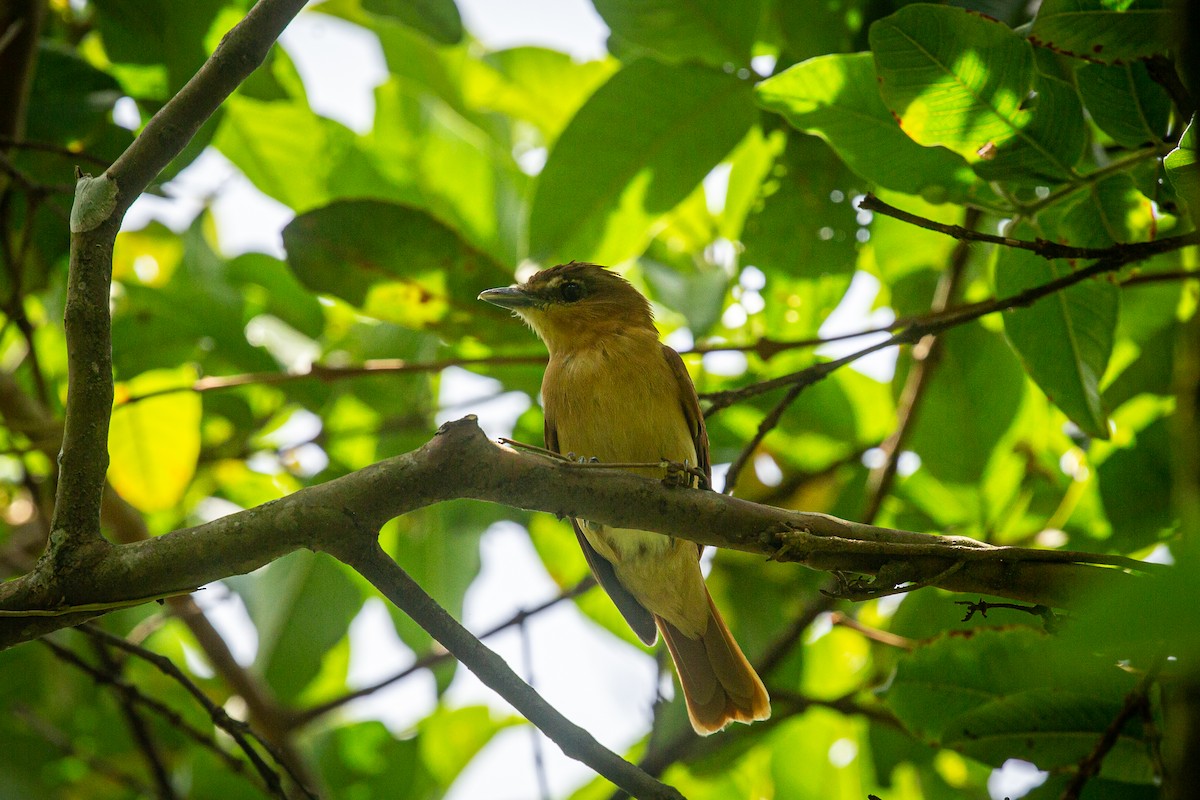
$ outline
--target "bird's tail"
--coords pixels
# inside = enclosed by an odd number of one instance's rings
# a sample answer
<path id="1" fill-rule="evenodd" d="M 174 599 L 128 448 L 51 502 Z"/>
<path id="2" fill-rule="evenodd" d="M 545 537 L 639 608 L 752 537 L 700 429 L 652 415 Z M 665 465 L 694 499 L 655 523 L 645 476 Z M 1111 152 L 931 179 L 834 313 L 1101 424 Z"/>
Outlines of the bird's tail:
<path id="1" fill-rule="evenodd" d="M 690 720 L 697 734 L 708 735 L 721 729 L 731 721 L 750 722 L 770 717 L 770 700 L 763 683 L 736 643 L 706 590 L 709 609 L 709 617 L 706 631 L 699 638 L 690 638 L 661 617 L 655 616 L 655 621 L 667 645 L 679 676 Z"/>

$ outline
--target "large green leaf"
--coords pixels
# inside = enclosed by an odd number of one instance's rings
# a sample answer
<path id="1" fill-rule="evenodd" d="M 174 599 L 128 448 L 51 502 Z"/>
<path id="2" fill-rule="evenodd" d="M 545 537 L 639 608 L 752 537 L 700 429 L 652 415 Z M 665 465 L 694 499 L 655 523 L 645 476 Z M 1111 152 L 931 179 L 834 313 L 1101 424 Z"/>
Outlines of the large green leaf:
<path id="1" fill-rule="evenodd" d="M 165 389 L 188 388 L 197 377 L 194 367 L 187 366 L 174 370 L 158 370 L 144 373 L 116 388 L 117 407 L 112 414 L 109 435 L 110 466 L 108 476 L 113 486 L 123 498 L 143 512 L 161 511 L 175 506 L 183 496 L 195 472 L 201 444 L 201 401 L 199 395 L 190 391 L 177 391 L 133 403 L 122 403 L 123 398 Z"/>
<path id="2" fill-rule="evenodd" d="M 852 170 L 867 181 L 905 193 L 920 194 L 937 201 L 959 201 L 981 183 L 961 157 L 943 147 L 921 147 L 903 131 L 880 97 L 873 58 L 869 53 L 822 55 L 797 65 L 757 85 L 756 95 L 760 104 L 781 114 L 797 129 L 822 137 Z"/>
<path id="3" fill-rule="evenodd" d="M 362 0 L 362 10 L 375 15 L 393 18 L 423 33 L 441 44 L 456 44 L 462 40 L 464 31 L 460 14 L 454 0 Z"/>
<path id="4" fill-rule="evenodd" d="M 1144 64 L 1136 62 L 1115 65 L 1085 64 L 1076 71 L 1078 88 L 1089 113 L 1098 126 L 1118 143 L 1130 149 L 1160 141 L 1165 135 L 1171 112 L 1171 101 L 1165 90 L 1151 78 Z"/>
<path id="5" fill-rule="evenodd" d="M 1175 527 L 1177 515 L 1171 504 L 1173 483 L 1172 464 L 1172 438 L 1168 422 L 1160 417 L 1135 433 L 1134 441 L 1110 454 L 1098 467 L 1099 487 L 1105 511 L 1112 525 L 1113 534 L 1107 544 L 1119 552 L 1130 552 L 1154 544 Z"/>
<path id="6" fill-rule="evenodd" d="M 690 194 L 710 170 L 740 141 L 753 124 L 755 113 L 749 84 L 729 74 L 695 66 L 672 67 L 641 59 L 618 72 L 587 101 L 560 136 L 538 180 L 530 214 L 529 233 L 531 256 L 543 260 L 590 260 L 613 264 L 641 252 L 650 238 L 654 221 Z"/>
<path id="7" fill-rule="evenodd" d="M 828 158 L 828 149 L 816 139 L 793 134 L 787 138 L 786 149 L 776 160 L 769 179 L 760 186 L 762 195 L 746 220 L 741 238 L 745 246 L 744 262 L 758 266 L 768 274 L 815 277 L 823 275 L 850 275 L 854 270 L 857 246 L 855 212 L 850 203 L 855 179 L 837 159 Z"/>
<path id="8" fill-rule="evenodd" d="M 329 185 L 334 168 L 352 146 L 352 133 L 341 125 L 317 116 L 302 99 L 289 102 L 263 102 L 235 95 L 225 102 L 222 122 L 212 143 L 265 194 L 298 211 L 309 209 L 326 203 L 332 196 Z"/>
<path id="9" fill-rule="evenodd" d="M 1072 175 L 1072 168 L 1082 154 L 1085 139 L 1078 99 L 1070 85 L 1038 73 L 1030 44 L 1000 22 L 953 7 L 914 3 L 871 25 L 870 38 L 883 99 L 908 135 L 922 145 L 941 145 L 992 171 L 986 177 L 1024 178 L 1031 181 L 1064 181 Z"/>
<path id="10" fill-rule="evenodd" d="M 106 54 L 112 61 L 152 65 L 165 64 L 168 77 L 167 89 L 175 91 L 190 79 L 208 56 L 210 27 L 217 21 L 219 13 L 229 0 L 193 0 L 189 2 L 175 2 L 171 0 L 94 0 L 95 24 L 103 40 Z"/>
<path id="11" fill-rule="evenodd" d="M 1170 40 L 1167 34 L 1172 23 L 1170 10 L 1159 0 L 1138 0 L 1118 3 L 1111 0 L 1044 0 L 1034 21 L 1029 37 L 1032 42 L 1056 51 L 1103 63 L 1127 61 L 1167 52 Z"/>
<path id="12" fill-rule="evenodd" d="M 1197 119 L 1194 115 L 1175 149 L 1167 155 L 1164 161 L 1166 171 L 1177 193 L 1190 203 L 1200 208 L 1200 158 L 1196 155 L 1200 149 L 1200 135 L 1198 131 Z"/>
<path id="13" fill-rule="evenodd" d="M 1040 300 L 1028 307 L 1010 311 L 1004 318 L 1006 334 L 1022 360 L 1028 373 L 1054 403 L 1088 435 L 1102 439 L 1108 438 L 1107 414 L 1102 403 L 1099 384 L 1105 372 L 1112 349 L 1119 304 L 1119 289 L 1110 282 L 1098 278 L 1084 281 Z M 995 284 L 998 295 L 1008 296 L 1069 274 L 1073 268 L 1066 261 L 1044 259 L 1028 251 L 1002 247 L 995 262 Z"/>
<path id="14" fill-rule="evenodd" d="M 69 50 L 43 44 L 38 53 L 37 67 L 31 92 L 39 101 L 30 105 L 27 121 L 27 135 L 31 140 L 66 144 L 92 135 L 106 122 L 106 116 L 122 93 L 116 81 L 109 75 L 98 70 Z"/>
<path id="15" fill-rule="evenodd" d="M 291 269 L 309 290 L 336 295 L 382 319 L 415 328 L 438 326 L 464 330 L 470 329 L 477 294 L 487 288 L 511 282 L 511 273 L 487 255 L 467 244 L 455 231 L 422 210 L 404 205 L 372 200 L 342 200 L 296 217 L 282 232 Z"/>
<path id="16" fill-rule="evenodd" d="M 1001 697 L 958 717 L 942 735 L 942 744 L 996 767 L 1011 758 L 1021 758 L 1045 770 L 1075 766 L 1089 756 L 1121 710 L 1121 696 L 1096 697 L 1093 687 L 1081 685 L 1072 690 L 1059 687 L 1035 689 Z M 1102 773 L 1107 777 L 1130 782 L 1150 783 L 1154 774 L 1141 724 L 1135 721 L 1124 726 L 1102 764 Z"/>
<path id="17" fill-rule="evenodd" d="M 1147 239 L 1156 220 L 1150 201 L 1139 192 L 1128 174 L 1118 173 L 1088 185 L 1086 193 L 1082 191 L 1080 199 L 1070 206 L 1058 225 L 1059 236 L 1077 246 L 1102 248 L 1118 243 L 1128 243 Z"/>
<path id="18" fill-rule="evenodd" d="M 258 652 L 255 665 L 278 697 L 283 701 L 295 700 L 319 673 L 326 653 L 345 636 L 363 601 L 362 593 L 340 564 L 326 554 L 298 551 L 278 560 L 259 573 L 230 581 L 243 599 L 258 632 Z"/>
<path id="19" fill-rule="evenodd" d="M 580 63 L 567 54 L 539 47 L 519 47 L 487 54 L 484 61 L 468 61 L 464 66 L 463 96 L 467 106 L 478 111 L 499 112 L 533 123 L 540 131 L 548 144 L 552 143 L 584 101 L 618 69 L 619 64 L 613 59 Z"/>
<path id="20" fill-rule="evenodd" d="M 748 66 L 761 14 L 762 0 L 749 0 L 733 3 L 722 0 L 594 0 L 594 5 L 611 30 L 613 37 L 648 51 L 665 60 L 679 62 L 696 61 L 718 66 L 728 63 L 744 67 Z"/>
<path id="21" fill-rule="evenodd" d="M 328 785 L 336 787 L 340 796 L 348 798 L 396 797 L 429 800 L 442 796 L 438 783 L 421 757 L 419 737 L 397 738 L 379 721 L 366 721 L 347 724 L 321 731 L 316 735 L 313 746 L 315 758 Z"/>
<path id="22" fill-rule="evenodd" d="M 942 335 L 942 350 L 928 383 L 920 411 L 912 425 L 906 446 L 921 457 L 922 468 L 943 481 L 960 484 L 977 484 L 994 448 L 1014 421 L 1025 386 L 1019 367 L 998 335 L 976 324 L 949 331 Z M 902 363 L 896 374 L 902 380 L 906 363 Z"/>
<path id="23" fill-rule="evenodd" d="M 1125 694 L 1136 680 L 1106 659 L 1089 657 L 1027 627 L 1007 630 L 983 629 L 967 635 L 941 636 L 900 659 L 895 675 L 883 698 L 908 730 L 926 740 L 940 741 L 961 731 L 957 723 L 967 715 L 1000 700 L 1039 690 L 1074 691 L 1085 685 L 1096 704 L 1107 709 L 1115 700 L 1117 711 Z M 975 731 L 980 737 L 994 730 L 991 726 Z"/>

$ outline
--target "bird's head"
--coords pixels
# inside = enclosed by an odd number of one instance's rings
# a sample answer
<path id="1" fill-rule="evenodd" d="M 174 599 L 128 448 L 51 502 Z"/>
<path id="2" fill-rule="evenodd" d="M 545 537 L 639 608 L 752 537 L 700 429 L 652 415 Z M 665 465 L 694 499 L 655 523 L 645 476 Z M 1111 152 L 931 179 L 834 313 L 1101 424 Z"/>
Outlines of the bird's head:
<path id="1" fill-rule="evenodd" d="M 657 335 L 649 302 L 625 279 L 596 264 L 570 262 L 538 272 L 520 285 L 487 290 L 478 295 L 480 299 L 512 311 L 530 325 L 552 353 L 588 346 L 600 338 L 641 329 Z"/>

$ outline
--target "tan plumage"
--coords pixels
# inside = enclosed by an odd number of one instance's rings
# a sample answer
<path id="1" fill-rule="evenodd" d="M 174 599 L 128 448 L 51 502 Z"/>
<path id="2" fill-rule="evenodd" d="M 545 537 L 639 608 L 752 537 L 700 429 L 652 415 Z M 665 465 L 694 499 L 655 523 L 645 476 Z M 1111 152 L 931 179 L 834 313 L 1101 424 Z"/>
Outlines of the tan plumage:
<path id="1" fill-rule="evenodd" d="M 610 462 L 685 462 L 710 474 L 708 440 L 694 387 L 678 353 L 660 343 L 648 301 L 624 279 L 596 265 L 570 262 L 538 273 L 518 287 L 489 290 L 479 297 L 517 312 L 547 345 L 550 357 L 542 385 L 546 446 L 553 451 Z M 574 529 L 594 574 L 640 638 L 651 645 L 661 631 L 677 669 L 694 729 L 703 735 L 715 732 L 731 721 L 749 722 L 770 716 L 769 698 L 764 686 L 730 634 L 705 587 L 699 565 L 700 545 L 647 531 L 614 528 L 573 519 Z M 658 469 L 636 470 L 652 476 L 662 474 Z"/>

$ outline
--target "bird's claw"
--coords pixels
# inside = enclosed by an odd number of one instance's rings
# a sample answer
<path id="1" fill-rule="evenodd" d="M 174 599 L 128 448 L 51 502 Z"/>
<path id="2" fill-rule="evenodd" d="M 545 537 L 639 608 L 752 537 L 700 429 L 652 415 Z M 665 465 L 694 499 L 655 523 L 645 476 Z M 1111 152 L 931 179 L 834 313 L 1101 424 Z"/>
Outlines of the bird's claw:
<path id="1" fill-rule="evenodd" d="M 707 476 L 701 468 L 690 465 L 687 461 L 679 462 L 664 460 L 660 463 L 664 471 L 663 483 L 668 486 L 683 487 L 698 486 L 705 489 L 709 488 Z"/>

